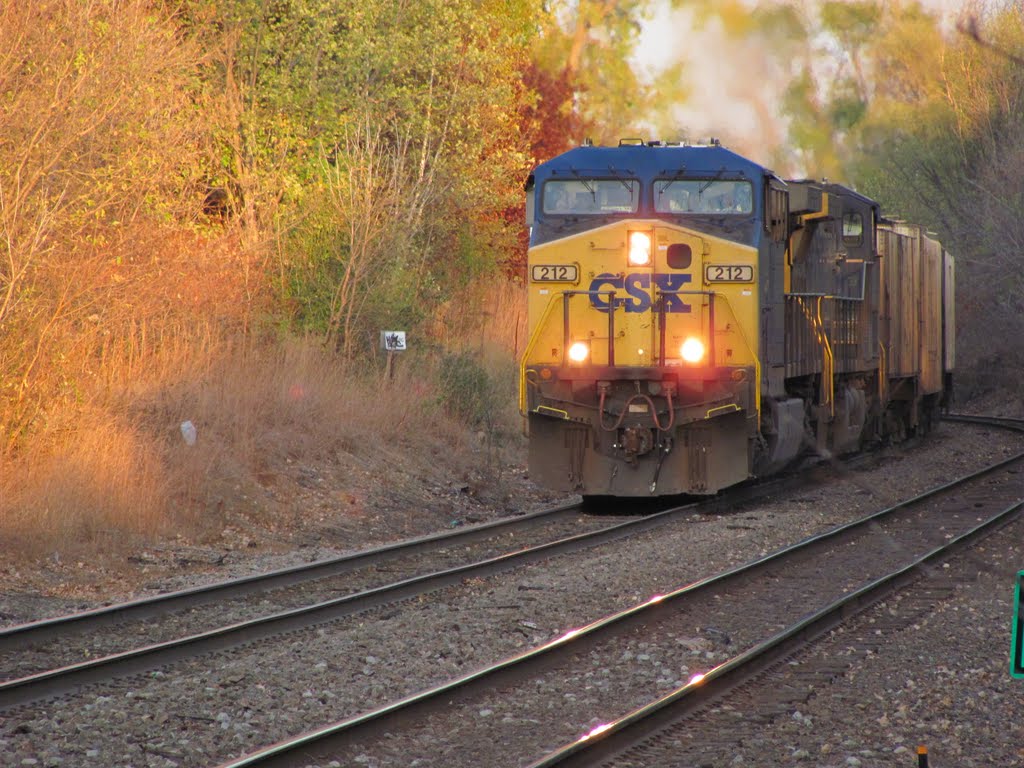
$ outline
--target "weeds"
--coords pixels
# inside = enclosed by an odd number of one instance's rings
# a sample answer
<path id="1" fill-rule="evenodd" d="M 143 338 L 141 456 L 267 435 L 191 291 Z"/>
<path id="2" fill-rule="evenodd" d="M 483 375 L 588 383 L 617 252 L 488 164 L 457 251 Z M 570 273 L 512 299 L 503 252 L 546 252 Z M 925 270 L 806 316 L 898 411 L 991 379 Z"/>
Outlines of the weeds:
<path id="1" fill-rule="evenodd" d="M 427 357 L 405 359 L 389 383 L 376 370 L 342 362 L 316 339 L 294 339 L 254 346 L 196 338 L 191 346 L 166 340 L 158 353 L 149 334 L 145 343 L 126 341 L 133 363 L 119 372 L 100 370 L 103 386 L 87 394 L 88 406 L 70 406 L 62 416 L 52 415 L 51 430 L 37 434 L 21 451 L 0 460 L 0 535 L 18 541 L 25 552 L 37 553 L 113 546 L 125 533 L 149 538 L 174 533 L 190 538 L 217 537 L 225 522 L 224 501 L 255 485 L 257 477 L 274 475 L 290 464 L 331 464 L 348 455 L 385 464 L 383 457 L 431 463 L 441 445 L 450 464 L 480 465 L 475 442 L 465 434 L 464 420 L 487 432 L 487 466 L 491 465 L 496 421 L 503 410 L 491 375 L 467 354 L 451 355 L 434 371 Z M 198 431 L 195 446 L 184 442 L 179 425 L 188 419 Z M 137 357 L 140 349 L 148 349 L 150 376 L 132 379 L 126 374 L 148 366 Z"/>

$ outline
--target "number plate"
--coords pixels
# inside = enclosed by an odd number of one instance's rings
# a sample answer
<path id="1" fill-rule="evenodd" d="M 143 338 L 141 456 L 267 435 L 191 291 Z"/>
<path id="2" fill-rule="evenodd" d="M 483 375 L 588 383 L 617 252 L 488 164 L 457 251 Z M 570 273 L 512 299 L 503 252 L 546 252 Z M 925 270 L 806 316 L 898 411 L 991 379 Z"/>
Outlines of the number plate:
<path id="1" fill-rule="evenodd" d="M 705 281 L 709 283 L 720 282 L 752 282 L 754 277 L 753 267 L 750 265 L 705 265 Z"/>
<path id="2" fill-rule="evenodd" d="M 568 265 L 533 265 L 531 269 L 531 278 L 533 282 L 576 282 L 578 279 L 578 268 L 576 264 L 570 264 Z"/>

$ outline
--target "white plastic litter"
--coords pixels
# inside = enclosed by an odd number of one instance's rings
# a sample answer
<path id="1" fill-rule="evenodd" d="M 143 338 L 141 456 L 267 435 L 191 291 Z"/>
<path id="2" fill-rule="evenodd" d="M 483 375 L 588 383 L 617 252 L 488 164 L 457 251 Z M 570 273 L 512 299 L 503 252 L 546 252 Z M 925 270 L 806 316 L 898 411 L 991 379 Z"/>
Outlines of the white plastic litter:
<path id="1" fill-rule="evenodd" d="M 189 446 L 194 446 L 197 439 L 197 431 L 195 426 L 189 419 L 181 423 L 180 428 L 185 443 Z"/>

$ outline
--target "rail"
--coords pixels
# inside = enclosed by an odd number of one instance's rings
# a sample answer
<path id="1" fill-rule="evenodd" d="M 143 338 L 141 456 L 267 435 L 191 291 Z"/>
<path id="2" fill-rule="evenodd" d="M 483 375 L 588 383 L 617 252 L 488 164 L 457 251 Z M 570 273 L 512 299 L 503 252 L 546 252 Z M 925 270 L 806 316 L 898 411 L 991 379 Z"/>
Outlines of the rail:
<path id="1" fill-rule="evenodd" d="M 390 731 L 414 727 L 425 717 L 448 710 L 485 691 L 503 689 L 531 680 L 540 672 L 588 652 L 609 637 L 633 631 L 688 604 L 698 594 L 706 596 L 727 583 L 757 577 L 797 553 L 805 556 L 825 546 L 836 546 L 850 535 L 866 535 L 887 519 L 915 518 L 918 507 L 969 481 L 983 478 L 1024 460 L 1023 452 L 879 511 L 812 536 L 747 563 L 668 592 L 578 628 L 571 629 L 548 642 L 413 695 L 224 763 L 220 768 L 289 768 L 331 760 Z M 846 617 L 847 606 L 868 605 L 875 599 L 874 589 L 885 589 L 885 576 L 776 635 L 657 702 L 657 709 L 698 692 L 728 688 L 729 675 L 753 656 L 768 658 L 792 634 L 820 634 L 823 618 Z M 601 762 L 581 753 L 593 744 L 604 742 L 635 719 L 634 714 L 602 727 L 530 766 L 595 765 Z M 1018 513 L 1021 502 L 1015 500 L 1014 505 L 897 571 L 896 579 L 914 575 L 943 556 L 948 547 L 962 546 Z"/>
<path id="2" fill-rule="evenodd" d="M 647 749 L 653 738 L 689 715 L 713 702 L 720 707 L 727 692 L 766 672 L 801 648 L 811 644 L 851 617 L 870 608 L 890 594 L 908 587 L 933 572 L 938 564 L 971 546 L 985 536 L 1020 517 L 1024 504 L 1011 494 L 990 500 L 1000 508 L 993 514 L 978 518 L 977 523 L 905 564 L 843 595 L 705 673 L 693 677 L 688 684 L 617 719 L 601 726 L 529 764 L 529 768 L 574 768 L 602 764 L 614 755 L 629 762 L 631 748 Z M 1024 458 L 1023 452 L 941 486 L 882 512 L 864 518 L 854 524 L 873 523 L 889 512 L 955 489 L 968 480 L 983 477 L 994 471 L 1007 469 Z M 961 415 L 950 415 L 946 420 L 1024 431 L 1024 420 Z"/>

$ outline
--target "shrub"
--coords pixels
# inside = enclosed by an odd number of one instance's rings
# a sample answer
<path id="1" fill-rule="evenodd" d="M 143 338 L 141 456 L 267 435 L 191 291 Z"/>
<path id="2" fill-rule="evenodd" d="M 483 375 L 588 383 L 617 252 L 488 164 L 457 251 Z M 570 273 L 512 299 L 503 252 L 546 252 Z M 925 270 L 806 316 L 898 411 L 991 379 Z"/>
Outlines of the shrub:
<path id="1" fill-rule="evenodd" d="M 464 353 L 446 354 L 440 359 L 438 377 L 440 389 L 439 402 L 449 414 L 471 426 L 490 428 L 494 421 L 494 411 L 497 406 L 495 388 L 487 372 L 472 354 Z"/>

